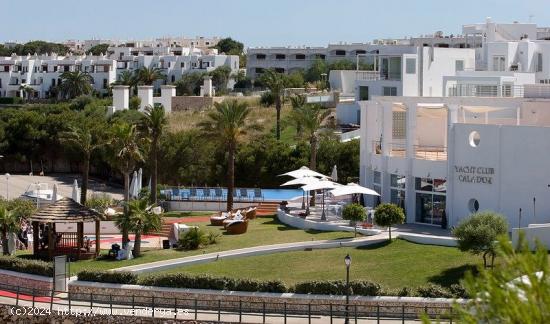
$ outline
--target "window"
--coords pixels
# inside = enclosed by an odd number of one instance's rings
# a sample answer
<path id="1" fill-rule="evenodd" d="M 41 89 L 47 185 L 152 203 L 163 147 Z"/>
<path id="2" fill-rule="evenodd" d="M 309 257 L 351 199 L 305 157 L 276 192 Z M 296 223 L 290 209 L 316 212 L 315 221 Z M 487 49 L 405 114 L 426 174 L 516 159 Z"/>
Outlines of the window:
<path id="1" fill-rule="evenodd" d="M 54 66 L 54 72 L 57 72 L 58 70 L 58 66 Z"/>
<path id="2" fill-rule="evenodd" d="M 277 60 L 282 60 L 286 59 L 286 55 L 284 54 L 276 54 L 275 57 Z"/>
<path id="3" fill-rule="evenodd" d="M 255 73 L 260 74 L 264 72 L 264 68 L 255 68 Z"/>
<path id="4" fill-rule="evenodd" d="M 346 55 L 346 51 L 344 50 L 336 50 L 335 53 L 336 56 L 344 56 Z"/>
<path id="5" fill-rule="evenodd" d="M 416 59 L 414 58 L 407 58 L 406 61 L 406 73 L 409 74 L 415 74 L 416 72 Z"/>
<path id="6" fill-rule="evenodd" d="M 296 54 L 296 60 L 305 60 L 305 54 Z"/>
<path id="7" fill-rule="evenodd" d="M 369 90 L 368 86 L 359 86 L 359 100 L 362 101 L 369 100 Z"/>
<path id="8" fill-rule="evenodd" d="M 464 71 L 464 60 L 456 60 L 455 63 L 455 71 Z"/>
<path id="9" fill-rule="evenodd" d="M 5 65 L 3 70 L 5 71 L 3 72 L 9 72 L 9 66 L 7 65 Z"/>
<path id="10" fill-rule="evenodd" d="M 364 50 L 357 50 L 355 51 L 356 55 L 362 55 L 366 54 L 366 51 Z"/>
<path id="11" fill-rule="evenodd" d="M 394 111 L 392 114 L 392 125 L 392 137 L 395 139 L 405 139 L 406 137 L 406 112 L 398 111 Z"/>
<path id="12" fill-rule="evenodd" d="M 505 71 L 505 57 L 503 56 L 494 56 L 493 59 L 493 71 Z"/>
<path id="13" fill-rule="evenodd" d="M 315 57 L 317 59 L 325 60 L 326 56 L 327 55 L 321 54 L 316 54 Z"/>
<path id="14" fill-rule="evenodd" d="M 381 172 L 377 171 L 373 171 L 373 190 L 377 191 L 376 192 L 381 194 Z M 377 196 L 373 207 L 375 207 L 381 203 L 380 198 L 381 197 Z"/>
<path id="15" fill-rule="evenodd" d="M 397 87 L 383 87 L 383 96 L 397 96 Z"/>
<path id="16" fill-rule="evenodd" d="M 68 65 L 64 65 L 63 67 L 63 71 L 66 72 L 68 72 L 70 70 L 70 66 Z"/>
<path id="17" fill-rule="evenodd" d="M 275 70 L 274 68 L 275 72 L 280 73 L 285 73 L 285 69 L 283 68 L 275 68 Z"/>
<path id="18" fill-rule="evenodd" d="M 2 79 L 0 79 L 0 88 L 2 88 Z"/>
<path id="19" fill-rule="evenodd" d="M 256 54 L 256 59 L 259 60 L 264 60 L 266 59 L 266 55 L 264 54 Z"/>
<path id="20" fill-rule="evenodd" d="M 53 77 L 51 80 L 52 86 L 55 86 L 56 85 L 56 81 Z"/>
<path id="21" fill-rule="evenodd" d="M 536 72 L 543 72 L 543 60 L 542 53 L 538 53 L 537 56 Z"/>
<path id="22" fill-rule="evenodd" d="M 107 89 L 108 85 L 108 79 L 104 78 L 103 81 L 102 87 L 103 89 Z"/>
<path id="23" fill-rule="evenodd" d="M 175 82 L 175 75 L 171 75 L 171 81 L 172 83 Z"/>
<path id="24" fill-rule="evenodd" d="M 404 209 L 405 209 L 405 192 L 406 180 L 405 176 L 395 174 L 391 174 L 390 178 L 391 198 L 391 202 Z"/>
<path id="25" fill-rule="evenodd" d="M 182 69 L 185 68 L 185 62 L 181 62 L 180 65 L 180 66 Z"/>

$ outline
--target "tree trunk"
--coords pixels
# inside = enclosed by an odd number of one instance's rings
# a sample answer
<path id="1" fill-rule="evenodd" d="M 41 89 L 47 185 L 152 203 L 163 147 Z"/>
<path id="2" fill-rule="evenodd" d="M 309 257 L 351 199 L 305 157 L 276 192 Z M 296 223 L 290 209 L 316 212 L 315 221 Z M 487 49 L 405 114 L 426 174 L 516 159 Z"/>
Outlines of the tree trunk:
<path id="1" fill-rule="evenodd" d="M 313 135 L 310 139 L 310 169 L 315 171 L 316 170 L 317 152 L 317 139 L 315 135 Z M 315 206 L 315 191 L 312 191 L 311 194 L 310 202 L 310 206 Z"/>
<path id="2" fill-rule="evenodd" d="M 486 258 L 487 252 L 485 252 L 483 253 L 484 269 L 487 268 L 487 262 Z"/>
<path id="3" fill-rule="evenodd" d="M 1 237 L 2 243 L 2 247 L 3 255 L 9 255 L 8 241 L 7 236 L 7 231 L 4 229 L 2 229 Z"/>
<path id="4" fill-rule="evenodd" d="M 281 134 L 280 125 L 281 105 L 281 100 L 279 95 L 277 95 L 275 99 L 276 117 L 276 139 L 279 140 L 280 140 L 280 132 Z"/>
<path id="5" fill-rule="evenodd" d="M 392 240 L 391 235 L 391 225 L 388 227 L 389 231 L 389 240 L 391 241 Z"/>
<path id="6" fill-rule="evenodd" d="M 140 255 L 141 249 L 141 239 L 142 235 L 141 231 L 137 231 L 135 232 L 134 247 L 133 257 L 137 257 Z"/>
<path id="7" fill-rule="evenodd" d="M 227 180 L 227 185 L 228 189 L 227 196 L 227 211 L 228 211 L 232 210 L 233 206 L 233 202 L 234 180 L 234 171 L 235 147 L 235 143 L 230 143 L 228 146 L 228 157 Z"/>
<path id="8" fill-rule="evenodd" d="M 124 202 L 125 200 L 124 209 L 124 214 L 126 215 L 129 211 L 128 212 L 129 194 L 129 172 L 124 172 Z M 129 241 L 129 233 L 127 228 L 123 228 L 122 231 L 122 242 L 123 246 L 127 246 L 126 245 Z"/>
<path id="9" fill-rule="evenodd" d="M 159 139 L 155 138 L 152 143 L 152 153 L 151 182 L 151 187 L 150 198 L 152 204 L 156 204 L 157 202 L 157 176 L 158 168 L 157 170 L 158 162 L 158 155 L 157 148 L 158 140 Z"/>
<path id="10" fill-rule="evenodd" d="M 83 162 L 82 179 L 81 191 L 80 196 L 80 202 L 83 206 L 86 202 L 89 177 L 90 157 L 91 156 L 87 155 L 86 156 Z"/>

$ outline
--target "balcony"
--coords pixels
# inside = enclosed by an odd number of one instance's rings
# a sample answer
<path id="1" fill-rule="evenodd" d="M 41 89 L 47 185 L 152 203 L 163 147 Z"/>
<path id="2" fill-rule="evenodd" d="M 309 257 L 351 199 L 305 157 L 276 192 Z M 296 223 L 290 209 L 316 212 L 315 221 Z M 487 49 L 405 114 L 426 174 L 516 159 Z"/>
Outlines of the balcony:
<path id="1" fill-rule="evenodd" d="M 367 81 L 389 80 L 390 81 L 401 81 L 401 73 L 392 73 L 385 71 L 357 71 L 356 74 L 356 80 Z"/>
<path id="2" fill-rule="evenodd" d="M 417 145 L 413 145 L 414 154 L 414 158 L 419 160 L 440 161 L 447 161 L 447 147 L 443 146 L 435 146 Z M 389 156 L 391 157 L 406 158 L 407 156 L 406 144 L 402 143 L 387 143 L 390 147 Z M 380 141 L 373 141 L 372 146 L 372 150 L 373 154 L 380 155 L 382 154 L 382 146 Z"/>
<path id="3" fill-rule="evenodd" d="M 516 85 L 489 85 L 467 84 L 459 84 L 447 88 L 446 96 L 453 97 L 497 97 L 520 98 L 550 98 L 550 85 L 546 84 Z"/>

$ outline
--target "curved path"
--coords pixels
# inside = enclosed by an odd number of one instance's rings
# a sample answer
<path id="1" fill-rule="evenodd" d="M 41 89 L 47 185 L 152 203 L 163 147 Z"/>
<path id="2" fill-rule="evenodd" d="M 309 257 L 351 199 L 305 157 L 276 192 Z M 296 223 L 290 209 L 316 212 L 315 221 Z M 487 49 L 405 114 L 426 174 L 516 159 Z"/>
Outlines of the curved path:
<path id="1" fill-rule="evenodd" d="M 173 268 L 216 261 L 222 259 L 236 258 L 269 254 L 310 249 L 324 249 L 344 247 L 354 247 L 380 243 L 388 239 L 388 234 L 381 234 L 353 239 L 309 241 L 279 244 L 259 246 L 218 252 L 166 260 L 112 269 L 112 271 L 129 271 L 138 273 L 142 273 L 165 270 Z"/>

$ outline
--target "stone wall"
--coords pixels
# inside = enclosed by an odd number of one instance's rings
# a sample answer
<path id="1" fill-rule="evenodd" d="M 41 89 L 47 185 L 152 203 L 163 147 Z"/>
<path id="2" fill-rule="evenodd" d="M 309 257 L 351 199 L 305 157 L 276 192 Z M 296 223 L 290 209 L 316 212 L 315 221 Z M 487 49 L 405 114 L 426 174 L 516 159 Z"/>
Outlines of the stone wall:
<path id="1" fill-rule="evenodd" d="M 0 269 L 0 285 L 11 286 L 15 288 L 9 290 L 15 290 L 19 287 L 21 293 L 30 294 L 33 289 L 39 294 L 49 293 L 53 288 L 53 278 L 49 277 L 41 276 L 30 274 L 23 273 Z"/>
<path id="2" fill-rule="evenodd" d="M 118 315 L 116 316 L 106 315 L 84 316 L 69 315 L 54 311 L 49 314 L 45 312 L 40 312 L 40 315 L 16 315 L 16 313 L 21 313 L 26 310 L 20 307 L 4 305 L 0 305 L 0 322 L 7 324 L 37 324 L 41 323 L 58 324 L 94 324 L 98 323 L 121 324 L 129 324 L 138 323 L 142 324 L 187 323 L 201 324 L 202 323 L 214 323 L 212 322 L 176 319 L 154 318 L 147 317 L 125 316 Z M 17 312 L 18 309 L 22 311 Z"/>
<path id="3" fill-rule="evenodd" d="M 172 98 L 172 112 L 181 111 L 201 111 L 212 107 L 215 102 L 219 102 L 223 101 L 223 97 L 212 97 L 190 96 L 176 96 Z"/>
<path id="4" fill-rule="evenodd" d="M 111 300 L 115 303 L 130 300 L 137 305 L 150 305 L 153 296 L 157 303 L 173 304 L 177 298 L 180 307 L 186 307 L 192 310 L 195 304 L 194 299 L 199 300 L 200 307 L 206 309 L 213 309 L 231 307 L 235 308 L 244 304 L 249 312 L 260 312 L 267 306 L 267 311 L 292 314 L 305 314 L 309 311 L 326 314 L 333 312 L 342 312 L 345 305 L 345 296 L 313 295 L 286 293 L 269 293 L 225 291 L 194 289 L 172 288 L 113 284 L 78 281 L 71 281 L 69 285 L 69 291 L 72 299 L 90 300 L 90 294 L 98 294 L 94 299 L 94 303 Z M 350 306 L 352 310 L 364 313 L 376 314 L 377 312 L 389 314 L 400 314 L 405 311 L 407 317 L 417 317 L 419 313 L 426 311 L 430 314 L 443 314 L 448 313 L 455 299 L 410 297 L 360 296 L 350 296 Z M 455 300 L 461 304 L 465 300 Z"/>

